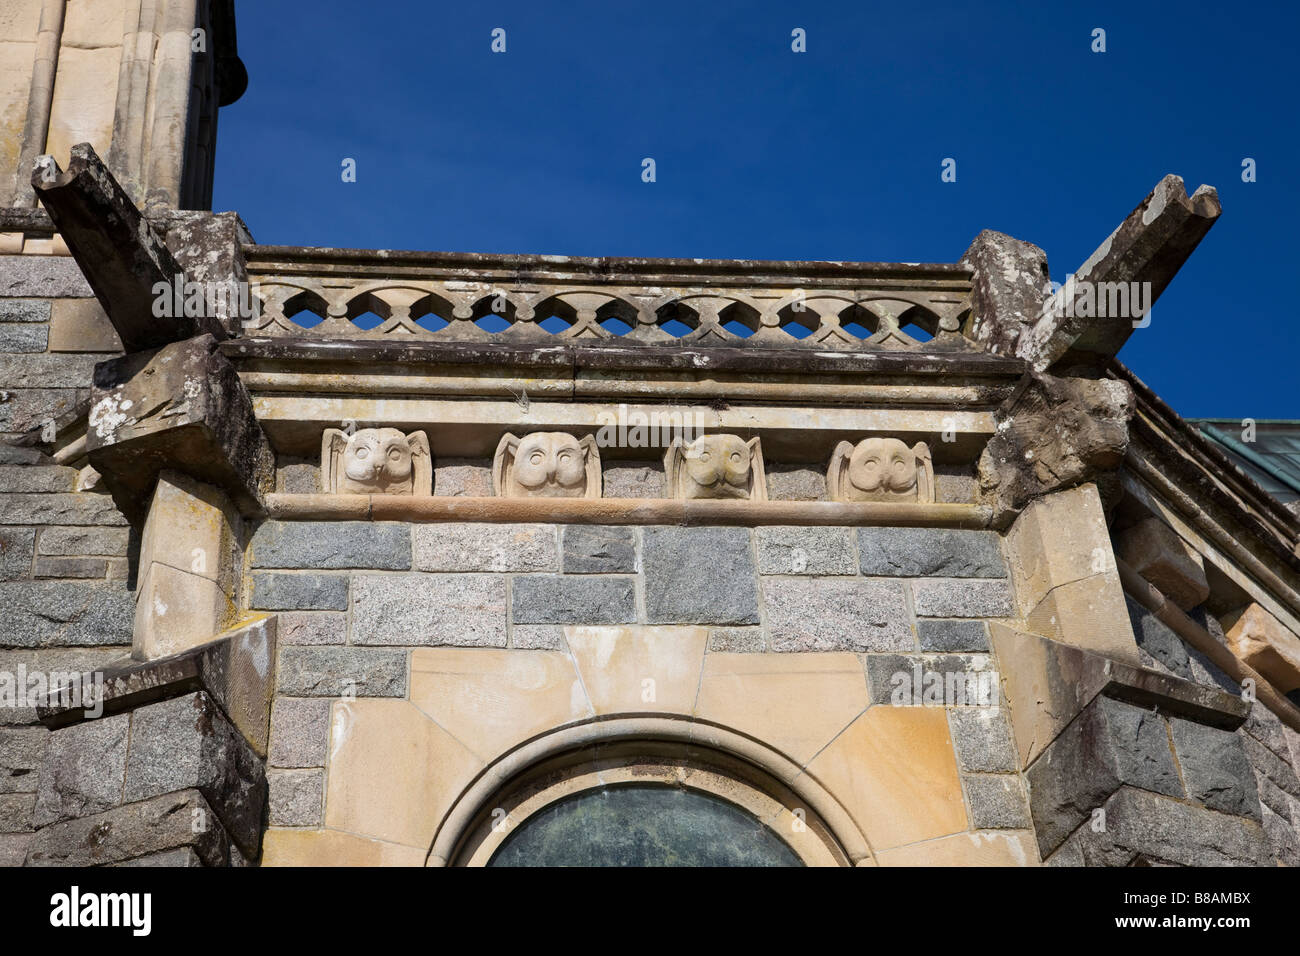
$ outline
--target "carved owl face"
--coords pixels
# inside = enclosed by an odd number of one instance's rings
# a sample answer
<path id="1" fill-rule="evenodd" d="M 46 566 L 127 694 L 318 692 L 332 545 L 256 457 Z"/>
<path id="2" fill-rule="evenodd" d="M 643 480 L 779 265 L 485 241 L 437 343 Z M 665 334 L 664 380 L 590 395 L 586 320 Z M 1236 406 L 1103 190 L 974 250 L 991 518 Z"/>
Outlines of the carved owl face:
<path id="1" fill-rule="evenodd" d="M 714 492 L 708 497 L 748 497 L 751 462 L 750 449 L 742 439 L 733 435 L 712 435 L 699 438 L 684 447 L 683 454 L 685 472 L 690 481 L 699 488 Z"/>
<path id="2" fill-rule="evenodd" d="M 853 486 L 867 492 L 885 492 L 910 497 L 916 485 L 916 455 L 903 441 L 893 438 L 871 438 L 860 443 L 854 450 L 849 462 L 848 477 Z"/>
<path id="3" fill-rule="evenodd" d="M 766 499 L 761 447 L 757 438 L 748 441 L 731 434 L 704 435 L 690 442 L 674 441 L 666 453 L 665 464 L 669 497 L 680 499 L 722 498 L 760 501 Z"/>
<path id="4" fill-rule="evenodd" d="M 521 438 L 508 434 L 500 441 L 494 465 L 497 494 L 512 497 L 598 497 L 600 481 L 599 458 L 594 439 L 589 436 L 582 439 L 560 432 L 533 432 Z"/>
<path id="5" fill-rule="evenodd" d="M 396 428 L 363 428 L 350 435 L 338 429 L 327 429 L 323 437 L 322 460 L 323 487 L 329 492 L 361 494 L 431 494 L 432 464 L 427 437 L 423 431 L 406 435 Z"/>
<path id="6" fill-rule="evenodd" d="M 352 482 L 367 484 L 393 484 L 408 480 L 412 472 L 412 454 L 406 436 L 396 429 L 390 428 L 360 430 L 352 435 L 346 444 L 343 457 L 345 477 Z"/>
<path id="7" fill-rule="evenodd" d="M 933 470 L 928 446 L 922 442 L 910 447 L 899 438 L 871 437 L 861 441 L 855 446 L 841 441 L 832 456 L 828 477 L 828 492 L 833 501 L 909 501 L 930 502 L 934 500 Z"/>

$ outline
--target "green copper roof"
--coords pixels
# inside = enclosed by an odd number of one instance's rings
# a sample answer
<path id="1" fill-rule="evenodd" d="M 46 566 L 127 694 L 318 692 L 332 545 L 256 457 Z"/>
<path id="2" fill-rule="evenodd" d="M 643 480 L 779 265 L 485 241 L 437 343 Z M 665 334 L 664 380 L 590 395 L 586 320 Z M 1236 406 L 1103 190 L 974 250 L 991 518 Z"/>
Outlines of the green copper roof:
<path id="1" fill-rule="evenodd" d="M 1231 458 L 1248 475 L 1283 503 L 1300 501 L 1300 420 L 1259 420 L 1254 422 L 1252 435 L 1250 420 L 1232 419 L 1187 419 L 1188 423 L 1197 429 Z"/>

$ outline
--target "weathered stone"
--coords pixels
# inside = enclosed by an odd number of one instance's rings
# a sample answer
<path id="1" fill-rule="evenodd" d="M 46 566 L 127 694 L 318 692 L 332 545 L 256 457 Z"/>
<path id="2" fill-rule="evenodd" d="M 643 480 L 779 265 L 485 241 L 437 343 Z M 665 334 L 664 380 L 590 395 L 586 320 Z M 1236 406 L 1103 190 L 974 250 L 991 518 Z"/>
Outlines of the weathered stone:
<path id="1" fill-rule="evenodd" d="M 562 624 L 603 625 L 632 623 L 636 621 L 634 579 L 627 577 L 560 576 L 538 575 L 515 577 L 512 582 L 512 622 L 527 624 Z"/>
<path id="2" fill-rule="evenodd" d="M 630 527 L 579 525 L 568 525 L 563 528 L 562 541 L 562 569 L 565 574 L 632 573 L 636 571 L 636 530 Z"/>
<path id="3" fill-rule="evenodd" d="M 997 674 L 987 655 L 926 655 L 868 654 L 866 662 L 870 699 L 872 703 L 896 706 L 917 706 L 996 707 L 999 700 Z"/>
<path id="4" fill-rule="evenodd" d="M 931 619 L 933 620 L 917 620 L 916 629 L 921 651 L 942 652 L 987 652 L 989 648 L 987 625 L 983 621 Z"/>
<path id="5" fill-rule="evenodd" d="M 1008 774 L 977 774 L 963 776 L 965 790 L 970 809 L 971 824 L 974 829 L 1023 829 L 1032 825 L 1018 776 Z"/>
<path id="6" fill-rule="evenodd" d="M 346 610 L 348 606 L 348 579 L 346 575 L 274 573 L 253 574 L 253 587 L 252 608 L 264 610 Z"/>
<path id="7" fill-rule="evenodd" d="M 1079 865 L 1096 866 L 1164 865 L 1171 864 L 1194 866 L 1255 866 L 1271 863 L 1266 839 L 1260 825 L 1252 821 L 1215 812 L 1125 785 L 1105 802 L 1105 829 L 1099 831 L 1088 825 L 1079 828 L 1062 851 L 1073 850 Z"/>
<path id="8" fill-rule="evenodd" d="M 209 578 L 154 561 L 142 565 L 133 631 L 133 656 L 138 660 L 153 660 L 182 652 L 206 643 L 235 623 L 240 612 L 231 599 L 231 592 Z"/>
<path id="9" fill-rule="evenodd" d="M 929 576 L 971 578 L 998 578 L 1007 576 L 1007 568 L 1002 556 L 998 536 L 992 532 L 931 528 L 911 528 L 865 527 L 857 530 L 862 574 L 868 575 L 896 577 Z"/>
<path id="10" fill-rule="evenodd" d="M 1172 755 L 1165 719 L 1157 714 L 1107 697 L 1098 697 L 1060 734 L 1027 771 L 1034 824 L 1043 857 L 1047 856 L 1122 785 L 1128 784 L 1181 799 L 1184 793 Z"/>
<path id="11" fill-rule="evenodd" d="M 1129 440 L 1128 424 L 1134 413 L 1134 394 L 1127 383 L 1112 379 L 1060 378 L 1031 371 L 996 413 L 1000 426 L 980 456 L 977 467 L 982 499 L 994 509 L 993 527 L 1004 530 L 1029 501 L 1040 495 L 1096 480 L 1106 483 L 1123 459 Z"/>
<path id="12" fill-rule="evenodd" d="M 46 688 L 51 678 L 59 686 L 66 685 L 72 676 L 103 669 L 129 660 L 129 646 L 112 645 L 83 647 L 55 645 L 36 649 L 0 649 L 0 694 L 4 694 L 4 705 L 0 707 L 0 726 L 32 725 L 39 721 L 38 704 L 43 703 L 41 682 L 32 682 L 33 674 L 44 675 Z M 26 671 L 27 687 L 22 689 L 22 674 Z"/>
<path id="13" fill-rule="evenodd" d="M 320 492 L 320 473 L 318 464 L 295 461 L 285 462 L 282 457 L 278 462 L 276 476 L 276 491 L 280 493 L 305 494 L 315 494 Z"/>
<path id="14" fill-rule="evenodd" d="M 77 474 L 76 469 L 60 466 L 2 466 L 0 470 L 0 492 L 11 493 L 73 493 Z"/>
<path id="15" fill-rule="evenodd" d="M 34 558 L 36 532 L 34 528 L 6 527 L 0 529 L 0 581 L 5 581 L 30 577 Z"/>
<path id="16" fill-rule="evenodd" d="M 323 821 L 324 772 L 320 770 L 294 769 L 290 770 L 275 770 L 268 773 L 269 799 L 269 821 L 271 826 L 304 827 L 321 825 Z"/>
<path id="17" fill-rule="evenodd" d="M 1264 777 L 1296 799 L 1300 799 L 1300 778 L 1292 765 L 1280 759 L 1270 750 L 1248 735 L 1240 737 L 1250 763 L 1256 774 Z"/>
<path id="18" fill-rule="evenodd" d="M 832 527 L 786 527 L 777 526 L 756 528 L 759 574 L 851 575 L 858 571 L 851 529 Z"/>
<path id="19" fill-rule="evenodd" d="M 7 610 L 0 618 L 0 645 L 14 647 L 39 647 L 79 645 L 107 645 L 128 643 L 131 637 L 135 607 L 134 595 L 123 587 L 59 581 L 13 581 L 0 583 L 0 606 Z"/>
<path id="20" fill-rule="evenodd" d="M 710 628 L 707 650 L 713 652 L 755 653 L 764 651 L 767 646 L 762 628 L 754 627 L 750 628 Z"/>
<path id="21" fill-rule="evenodd" d="M 0 300 L 0 323 L 43 323 L 49 321 L 51 313 L 51 306 L 48 301 L 37 299 L 16 299 L 6 298 Z"/>
<path id="22" fill-rule="evenodd" d="M 1001 580 L 963 579 L 917 579 L 910 582 L 913 593 L 913 606 L 918 617 L 1009 617 L 1014 611 L 1010 590 L 1006 582 Z"/>
<path id="23" fill-rule="evenodd" d="M 992 230 L 981 231 L 962 256 L 962 264 L 973 270 L 971 337 L 993 354 L 1014 355 L 1019 337 L 1038 317 L 1048 288 L 1049 274 L 1046 255 L 1040 247 Z"/>
<path id="24" fill-rule="evenodd" d="M 280 697 L 275 701 L 271 721 L 271 737 L 268 759 L 270 766 L 282 768 L 324 767 L 328 749 L 330 701 L 322 699 L 304 699 Z"/>
<path id="25" fill-rule="evenodd" d="M 48 326 L 11 323 L 0 323 L 0 351 L 12 353 L 41 353 L 46 350 L 48 343 Z"/>
<path id="26" fill-rule="evenodd" d="M 407 653 L 401 650 L 373 648 L 291 646 L 282 648 L 277 676 L 279 693 L 287 696 L 310 697 L 344 697 L 350 694 L 360 697 L 405 697 L 407 685 Z"/>
<path id="27" fill-rule="evenodd" d="M 81 353 L 114 353 L 122 351 L 121 339 L 99 302 L 94 299 L 65 299 L 54 300 L 50 325 L 49 348 L 50 352 Z"/>
<path id="28" fill-rule="evenodd" d="M 1187 648 L 1177 634 L 1149 611 L 1126 595 L 1125 600 L 1132 628 L 1139 647 L 1150 655 L 1171 673 L 1177 676 L 1190 679 L 1191 675 Z"/>
<path id="29" fill-rule="evenodd" d="M 1018 769 L 1016 752 L 1012 742 L 1010 727 L 1001 709 L 990 707 L 953 708 L 948 713 L 950 727 L 961 768 L 967 772 L 1010 773 Z"/>
<path id="30" fill-rule="evenodd" d="M 34 833 L 10 833 L 2 832 L 5 828 L 0 824 L 0 868 L 17 867 L 23 866 L 31 843 L 34 838 Z"/>
<path id="31" fill-rule="evenodd" d="M 1300 638 L 1257 603 L 1251 603 L 1238 612 L 1224 619 L 1223 624 L 1227 628 L 1226 643 L 1237 657 L 1253 668 L 1285 694 L 1300 688 Z"/>
<path id="32" fill-rule="evenodd" d="M 16 389 L 0 393 L 0 432 L 10 433 L 15 437 L 25 437 L 31 433 L 48 428 L 50 423 L 65 422 L 75 419 L 79 411 L 88 402 L 89 390 L 84 388 L 50 389 Z"/>
<path id="33" fill-rule="evenodd" d="M 770 463 L 767 467 L 767 486 L 770 500 L 810 501 L 823 500 L 826 495 L 826 480 L 824 472 L 819 469 L 808 466 Z"/>
<path id="34" fill-rule="evenodd" d="M 39 554 L 47 555 L 127 556 L 128 552 L 130 532 L 128 528 L 104 527 L 48 527 L 41 530 L 39 545 Z"/>
<path id="35" fill-rule="evenodd" d="M 78 389 L 88 387 L 93 378 L 94 366 L 100 361 L 111 356 L 103 354 L 75 355 L 24 354 L 20 355 L 0 355 L 0 380 L 6 389 Z"/>
<path id="36" fill-rule="evenodd" d="M 107 495 L 91 493 L 49 494 L 16 494 L 0 494 L 0 523 L 9 524 L 94 526 L 121 526 L 128 523 L 116 508 L 112 499 Z"/>
<path id="37" fill-rule="evenodd" d="M 532 625 L 516 624 L 511 627 L 510 646 L 517 649 L 550 650 L 566 650 L 566 645 L 562 626 L 556 625 Z"/>
<path id="38" fill-rule="evenodd" d="M 275 487 L 274 455 L 254 412 L 252 399 L 212 336 L 207 335 L 167 345 L 154 352 L 136 353 L 102 363 L 96 367 L 87 434 L 87 447 L 91 464 L 101 473 L 121 511 L 134 519 L 142 517 L 158 474 L 167 468 L 185 473 L 225 491 L 243 514 L 261 514 L 263 496 Z"/>
<path id="39" fill-rule="evenodd" d="M 0 793 L 33 793 L 37 791 L 39 778 L 38 772 L 42 764 L 50 736 L 49 731 L 42 727 L 16 727 L 0 729 Z"/>
<path id="40" fill-rule="evenodd" d="M 131 714 L 131 745 L 126 764 L 126 780 L 122 795 L 123 802 L 134 802 L 193 787 L 201 792 L 246 857 L 255 858 L 259 851 L 266 797 L 265 769 L 261 760 L 205 691 L 140 707 Z"/>
<path id="41" fill-rule="evenodd" d="M 1203 185 L 1188 197 L 1181 177 L 1167 174 L 1073 274 L 1074 282 L 1067 284 L 1016 341 L 1016 354 L 1040 371 L 1056 364 L 1101 366 L 1118 352 L 1134 330 L 1143 324 L 1149 309 L 1220 215 L 1221 208 L 1215 188 Z M 1146 295 L 1122 295 L 1140 286 L 1146 286 Z M 1134 297 L 1142 301 L 1140 306 L 1131 301 Z"/>
<path id="42" fill-rule="evenodd" d="M 0 296 L 11 297 L 55 298 L 68 297 L 87 297 L 95 295 L 73 258 L 62 256 L 3 255 L 0 259 Z"/>
<path id="43" fill-rule="evenodd" d="M 32 570 L 32 577 L 36 579 L 105 579 L 107 571 L 107 561 L 101 558 L 65 557 L 51 557 L 41 556 L 35 560 Z"/>
<path id="44" fill-rule="evenodd" d="M 612 499 L 643 498 L 655 499 L 664 497 L 665 477 L 661 462 L 625 463 L 611 464 L 603 470 L 603 497 Z"/>
<path id="45" fill-rule="evenodd" d="M 328 612 L 285 612 L 277 615 L 278 637 L 280 645 L 336 645 L 346 643 L 346 619 L 344 614 Z"/>
<path id="46" fill-rule="evenodd" d="M 759 624 L 755 565 L 749 530 L 740 528 L 692 528 L 648 527 L 643 530 L 642 559 L 645 581 L 645 602 L 647 621 L 654 623 Z"/>
<path id="47" fill-rule="evenodd" d="M 33 821 L 37 828 L 58 821 L 100 812 L 121 803 L 128 752 L 130 716 L 123 714 L 84 722 L 58 731 L 50 735 L 41 772 Z"/>
<path id="48" fill-rule="evenodd" d="M 37 796 L 29 793 L 0 793 L 0 834 L 24 833 L 33 830 L 36 825 L 33 821 L 33 809 Z"/>
<path id="49" fill-rule="evenodd" d="M 32 839 L 27 856 L 27 866 L 97 866 L 145 857 L 167 850 L 190 847 L 207 866 L 228 866 L 238 858 L 238 852 L 213 809 L 198 790 L 192 789 L 163 795 L 96 814 L 45 827 Z"/>
<path id="50" fill-rule="evenodd" d="M 1286 818 L 1275 813 L 1266 807 L 1262 807 L 1262 815 L 1261 820 L 1265 835 L 1273 857 L 1280 865 L 1291 867 L 1300 866 L 1300 835 L 1293 824 Z"/>
<path id="51" fill-rule="evenodd" d="M 1117 555 L 1182 610 L 1187 611 L 1201 604 L 1210 593 L 1202 558 L 1163 521 L 1151 516 L 1120 533 L 1117 548 Z"/>
<path id="52" fill-rule="evenodd" d="M 440 523 L 435 525 L 418 525 L 413 528 L 415 567 L 420 570 L 442 572 L 489 571 L 496 572 L 523 571 L 558 571 L 557 546 L 557 529 L 554 525 L 527 524 Z"/>
<path id="53" fill-rule="evenodd" d="M 506 646 L 506 591 L 504 578 L 492 575 L 410 573 L 382 575 L 354 575 L 350 635 L 353 644 L 404 645 Z"/>
<path id="54" fill-rule="evenodd" d="M 435 473 L 435 493 L 440 496 L 481 497 L 489 497 L 493 495 L 491 470 L 490 463 L 462 459 L 439 460 L 436 464 Z"/>
<path id="55" fill-rule="evenodd" d="M 136 352 L 207 334 L 225 338 L 231 333 L 226 324 L 203 308 L 197 316 L 186 307 L 170 318 L 156 315 L 154 287 L 159 284 L 169 288 L 185 275 L 161 237 L 145 219 L 87 142 L 72 146 L 68 171 L 57 170 L 52 180 L 46 180 L 40 170 L 33 174 L 34 189 L 115 327 L 127 351 Z"/>
<path id="56" fill-rule="evenodd" d="M 253 536 L 249 547 L 250 567 L 319 570 L 350 569 L 407 570 L 411 567 L 411 527 L 401 523 L 356 521 L 326 522 L 267 521 L 261 525 Z"/>
<path id="57" fill-rule="evenodd" d="M 1240 734 L 1172 717 L 1170 721 L 1171 736 L 1188 795 L 1211 809 L 1260 820 L 1259 801 L 1253 773 L 1242 744 Z"/>
<path id="58" fill-rule="evenodd" d="M 815 651 L 838 650 L 875 651 L 906 651 L 916 649 L 902 584 L 894 580 L 763 578 L 762 590 L 770 648 L 776 651 Z"/>

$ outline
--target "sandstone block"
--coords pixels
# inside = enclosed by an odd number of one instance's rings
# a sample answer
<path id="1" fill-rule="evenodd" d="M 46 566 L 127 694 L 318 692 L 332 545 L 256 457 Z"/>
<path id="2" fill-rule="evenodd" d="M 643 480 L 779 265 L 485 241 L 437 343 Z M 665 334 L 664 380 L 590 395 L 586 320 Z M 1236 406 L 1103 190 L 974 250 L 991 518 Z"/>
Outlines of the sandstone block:
<path id="1" fill-rule="evenodd" d="M 1235 615 L 1224 619 L 1228 646 L 1238 658 L 1252 667 L 1284 693 L 1289 693 L 1300 688 L 1300 638 L 1259 605 L 1252 602 Z"/>
<path id="2" fill-rule="evenodd" d="M 1127 529 L 1120 535 L 1117 550 L 1118 556 L 1185 612 L 1199 605 L 1210 595 L 1202 557 L 1178 536 L 1168 525 L 1158 518 L 1150 517 Z"/>

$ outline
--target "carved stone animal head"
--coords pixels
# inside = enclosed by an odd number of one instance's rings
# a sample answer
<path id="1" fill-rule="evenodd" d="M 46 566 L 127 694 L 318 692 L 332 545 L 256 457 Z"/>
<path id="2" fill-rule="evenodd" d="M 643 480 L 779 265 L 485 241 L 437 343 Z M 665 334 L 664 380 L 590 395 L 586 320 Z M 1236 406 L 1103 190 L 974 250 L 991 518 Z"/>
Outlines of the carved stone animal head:
<path id="1" fill-rule="evenodd" d="M 669 447 L 665 457 L 667 497 L 677 499 L 717 498 L 767 501 L 764 465 L 760 440 L 756 437 L 747 442 L 735 434 L 704 435 L 688 443 L 676 438 Z"/>
<path id="2" fill-rule="evenodd" d="M 594 437 L 586 436 L 580 439 L 564 432 L 532 432 L 520 438 L 510 433 L 503 436 L 498 445 L 493 464 L 493 478 L 496 495 L 507 497 L 576 497 L 599 498 L 601 494 L 601 465 L 599 451 Z"/>
<path id="3" fill-rule="evenodd" d="M 391 494 L 428 496 L 432 494 L 432 460 L 427 436 L 422 430 L 406 434 L 395 428 L 368 428 L 358 430 L 351 434 L 338 429 L 325 429 L 322 440 L 321 485 L 326 493 Z"/>
<path id="4" fill-rule="evenodd" d="M 929 503 L 934 502 L 934 479 L 930 450 L 924 442 L 910 447 L 897 438 L 873 437 L 862 440 L 856 446 L 841 441 L 833 452 L 827 477 L 828 495 L 834 501 L 911 501 Z"/>

